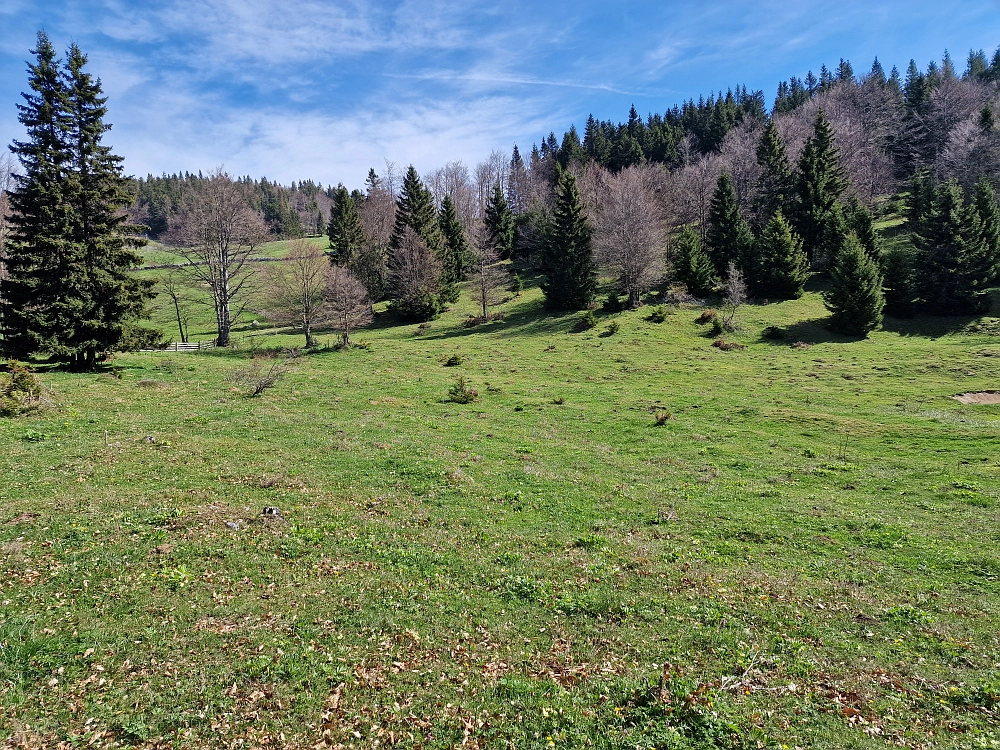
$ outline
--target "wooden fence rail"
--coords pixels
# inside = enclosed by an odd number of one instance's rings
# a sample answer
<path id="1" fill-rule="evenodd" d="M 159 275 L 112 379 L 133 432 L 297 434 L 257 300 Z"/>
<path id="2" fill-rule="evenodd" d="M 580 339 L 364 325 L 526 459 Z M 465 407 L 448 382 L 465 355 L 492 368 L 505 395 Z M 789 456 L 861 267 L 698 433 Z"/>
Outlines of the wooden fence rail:
<path id="1" fill-rule="evenodd" d="M 202 341 L 200 342 L 177 342 L 171 343 L 162 348 L 150 349 L 143 349 L 142 352 L 160 352 L 164 351 L 171 352 L 181 352 L 198 351 L 211 349 L 216 347 L 215 341 Z"/>

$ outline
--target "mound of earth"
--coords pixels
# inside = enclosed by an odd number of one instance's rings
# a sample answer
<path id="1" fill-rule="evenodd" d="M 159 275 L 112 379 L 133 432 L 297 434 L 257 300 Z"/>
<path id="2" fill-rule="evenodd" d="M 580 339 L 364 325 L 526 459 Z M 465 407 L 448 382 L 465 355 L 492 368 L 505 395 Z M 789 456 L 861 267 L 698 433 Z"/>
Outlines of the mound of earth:
<path id="1" fill-rule="evenodd" d="M 977 405 L 983 405 L 1000 404 L 1000 391 L 986 391 L 982 392 L 974 392 L 964 393 L 953 396 L 953 398 L 964 404 Z"/>

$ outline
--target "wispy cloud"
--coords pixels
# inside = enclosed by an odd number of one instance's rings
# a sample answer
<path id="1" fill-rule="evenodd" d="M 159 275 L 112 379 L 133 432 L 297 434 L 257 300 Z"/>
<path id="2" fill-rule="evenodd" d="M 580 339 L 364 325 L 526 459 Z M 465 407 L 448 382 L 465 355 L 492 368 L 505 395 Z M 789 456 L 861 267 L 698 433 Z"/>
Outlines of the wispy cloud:
<path id="1" fill-rule="evenodd" d="M 7 143 L 20 133 L 13 104 L 24 84 L 24 64 L 38 28 L 45 28 L 59 47 L 76 40 L 87 53 L 110 98 L 111 139 L 133 173 L 206 169 L 223 162 L 234 172 L 290 180 L 304 177 L 359 185 L 368 167 L 388 158 L 427 170 L 452 158 L 474 163 L 496 147 L 528 146 L 550 130 L 561 130 L 593 113 L 603 119 L 623 119 L 633 102 L 641 112 L 662 111 L 682 99 L 740 83 L 772 92 L 779 79 L 851 56 L 859 68 L 877 54 L 888 67 L 914 57 L 925 62 L 949 46 L 955 55 L 971 46 L 992 48 L 1000 39 L 998 3 L 950 5 L 898 1 L 842 0 L 835 13 L 817 14 L 815 7 L 792 0 L 704 0 L 699 3 L 600 3 L 595 0 L 552 0 L 543 7 L 525 0 L 297 0 L 78 0 L 65 3 L 0 0 L 0 138 Z"/>

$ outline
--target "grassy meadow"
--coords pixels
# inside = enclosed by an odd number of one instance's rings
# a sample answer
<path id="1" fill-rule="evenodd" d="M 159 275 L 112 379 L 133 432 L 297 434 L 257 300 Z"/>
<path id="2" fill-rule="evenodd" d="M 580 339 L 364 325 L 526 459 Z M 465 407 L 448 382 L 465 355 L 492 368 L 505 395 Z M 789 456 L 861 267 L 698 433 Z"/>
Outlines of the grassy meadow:
<path id="1" fill-rule="evenodd" d="M 51 409 L 0 422 L 0 728 L 8 747 L 275 748 L 1000 748 L 1000 406 L 962 405 L 952 395 L 1000 388 L 1000 323 L 995 319 L 893 319 L 864 342 L 840 337 L 821 326 L 826 313 L 816 289 L 797 301 L 746 306 L 739 312 L 741 350 L 721 351 L 696 321 L 700 307 L 672 307 L 661 324 L 647 320 L 650 308 L 607 316 L 591 331 L 572 333 L 578 316 L 544 312 L 538 287 L 529 279 L 524 294 L 506 304 L 506 320 L 468 329 L 460 323 L 474 308 L 467 296 L 425 330 L 381 316 L 361 337 L 370 347 L 300 355 L 285 378 L 259 398 L 247 398 L 226 379 L 251 356 L 301 344 L 301 336 L 249 330 L 244 320 L 233 352 L 121 354 L 100 374 L 42 371 Z M 446 400 L 458 375 L 479 393 L 474 404 Z M 158 301 L 154 320 L 173 339 L 171 311 Z M 192 325 L 192 341 L 212 337 L 205 315 Z M 766 326 L 781 326 L 785 339 L 762 338 Z"/>

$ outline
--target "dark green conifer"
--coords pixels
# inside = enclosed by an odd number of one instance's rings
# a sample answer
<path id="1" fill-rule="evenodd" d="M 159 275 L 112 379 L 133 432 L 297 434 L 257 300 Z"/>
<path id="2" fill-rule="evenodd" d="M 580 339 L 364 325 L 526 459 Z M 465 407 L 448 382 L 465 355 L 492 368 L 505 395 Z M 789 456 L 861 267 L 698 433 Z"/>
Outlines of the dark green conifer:
<path id="1" fill-rule="evenodd" d="M 772 217 L 754 244 L 753 261 L 746 264 L 752 292 L 760 298 L 797 299 L 802 296 L 808 275 L 808 260 L 803 250 L 801 240 L 795 234 L 779 209 Z"/>
<path id="2" fill-rule="evenodd" d="M 39 31 L 35 50 L 36 62 L 29 65 L 29 93 L 22 94 L 26 103 L 17 105 L 20 121 L 28 134 L 25 142 L 15 141 L 10 148 L 20 161 L 24 173 L 15 177 L 15 189 L 10 193 L 11 234 L 7 243 L 6 278 L 0 291 L 4 328 L 3 352 L 11 358 L 25 358 L 38 351 L 65 353 L 68 338 L 74 331 L 78 303 L 74 302 L 73 286 L 80 286 L 82 271 L 82 250 L 72 239 L 74 221 L 67 178 L 72 156 L 69 146 L 70 124 L 66 88 L 55 52 L 47 36 Z"/>
<path id="3" fill-rule="evenodd" d="M 982 177 L 976 184 L 973 194 L 973 202 L 981 227 L 982 257 L 978 264 L 980 268 L 979 275 L 981 279 L 980 286 L 987 287 L 995 285 L 1000 279 L 1000 208 L 995 190 L 987 177 Z"/>
<path id="4" fill-rule="evenodd" d="M 758 181 L 758 194 L 754 204 L 754 210 L 757 217 L 757 226 L 763 226 L 779 210 L 788 214 L 794 194 L 794 182 L 791 166 L 787 156 L 784 144 L 774 122 L 770 120 L 764 130 L 756 152 L 757 163 L 764 169 Z"/>
<path id="5" fill-rule="evenodd" d="M 472 266 L 473 258 L 463 227 L 458 217 L 456 208 L 451 196 L 446 195 L 442 202 L 439 218 L 440 229 L 443 237 L 443 253 L 442 257 L 443 273 L 442 281 L 446 284 L 454 285 L 466 278 Z"/>
<path id="6" fill-rule="evenodd" d="M 984 266 L 984 260 L 987 256 L 981 223 L 975 203 L 967 204 L 961 186 L 952 180 L 937 187 L 929 214 L 925 216 L 912 236 L 918 251 L 915 279 L 919 301 L 930 310 L 945 314 L 965 314 L 977 311 L 985 301 L 983 293 L 989 275 Z"/>
<path id="7" fill-rule="evenodd" d="M 689 227 L 684 227 L 677 238 L 673 254 L 673 274 L 676 281 L 685 285 L 689 293 L 699 297 L 703 297 L 711 293 L 717 284 L 716 269 L 711 259 L 705 251 L 698 233 Z"/>
<path id="8" fill-rule="evenodd" d="M 545 231 L 541 268 L 544 278 L 541 285 L 547 307 L 574 310 L 584 309 L 592 303 L 597 287 L 598 276 L 592 248 L 592 230 L 589 225 L 582 200 L 577 189 L 575 177 L 568 170 L 559 170 L 556 183 L 556 204 L 554 214 Z"/>
<path id="9" fill-rule="evenodd" d="M 26 105 L 19 105 L 19 119 L 28 132 L 28 141 L 11 146 L 25 170 L 11 196 L 13 230 L 7 260 L 8 277 L 0 290 L 5 328 L 4 348 L 9 354 L 20 357 L 39 352 L 89 368 L 104 354 L 156 336 L 135 326 L 152 294 L 153 281 L 136 279 L 131 272 L 143 262 L 135 251 L 144 243 L 135 236 L 140 228 L 129 223 L 124 209 L 134 201 L 122 172 L 122 160 L 101 142 L 105 132 L 106 98 L 101 96 L 101 85 L 84 70 L 87 59 L 76 45 L 71 46 L 62 74 L 47 35 L 39 32 L 36 64 L 29 67 L 31 94 L 24 94 Z"/>
<path id="10" fill-rule="evenodd" d="M 709 214 L 709 225 L 706 233 L 707 249 L 719 276 L 724 276 L 730 263 L 735 263 L 738 267 L 742 265 L 753 244 L 753 235 L 740 210 L 732 178 L 727 171 L 723 171 L 718 180 L 716 189 L 711 202 Z"/>
<path id="11" fill-rule="evenodd" d="M 854 235 L 849 234 L 835 260 L 831 270 L 832 286 L 824 295 L 824 304 L 831 313 L 830 328 L 848 335 L 864 337 L 881 324 L 885 301 L 882 290 L 882 277 L 878 266 L 871 258 Z"/>
<path id="12" fill-rule="evenodd" d="M 356 201 L 344 185 L 339 184 L 335 190 L 329 221 L 326 232 L 330 243 L 328 254 L 332 262 L 338 265 L 351 265 L 366 243 L 365 233 Z"/>
<path id="13" fill-rule="evenodd" d="M 509 259 L 513 254 L 515 239 L 516 221 L 499 184 L 495 184 L 487 202 L 485 209 L 484 222 L 502 259 Z"/>
<path id="14" fill-rule="evenodd" d="M 156 338 L 152 331 L 138 332 L 135 324 L 145 313 L 147 302 L 154 297 L 153 280 L 136 278 L 133 273 L 143 262 L 136 250 L 146 244 L 137 234 L 144 228 L 131 224 L 125 210 L 135 202 L 129 180 L 123 176 L 123 158 L 114 154 L 109 146 L 103 144 L 103 136 L 112 127 L 105 123 L 107 97 L 102 96 L 101 83 L 85 71 L 87 58 L 75 44 L 70 47 L 66 65 L 67 89 L 71 128 L 72 173 L 70 179 L 74 217 L 74 241 L 83 251 L 87 304 L 82 307 L 70 353 L 82 366 L 93 367 L 99 355 L 121 348 L 128 338 Z"/>
<path id="15" fill-rule="evenodd" d="M 821 268 L 829 264 L 835 256 L 842 241 L 842 232 L 838 229 L 842 222 L 838 204 L 838 200 L 848 186 L 846 174 L 840 164 L 839 151 L 835 143 L 833 130 L 823 111 L 819 110 L 815 122 L 813 135 L 808 138 L 799 162 L 794 226 L 803 241 L 804 248 L 811 262 Z"/>
<path id="16" fill-rule="evenodd" d="M 423 184 L 415 168 L 410 165 L 404 178 L 401 193 L 397 201 L 397 208 L 390 246 L 394 248 L 398 247 L 407 226 L 411 227 L 434 254 L 440 257 L 442 240 L 432 193 Z"/>
<path id="17" fill-rule="evenodd" d="M 854 233 L 864 249 L 877 264 L 881 264 L 882 252 L 882 243 L 881 238 L 875 226 L 874 218 L 871 213 L 860 201 L 856 196 L 851 196 L 843 211 L 846 230 Z"/>

